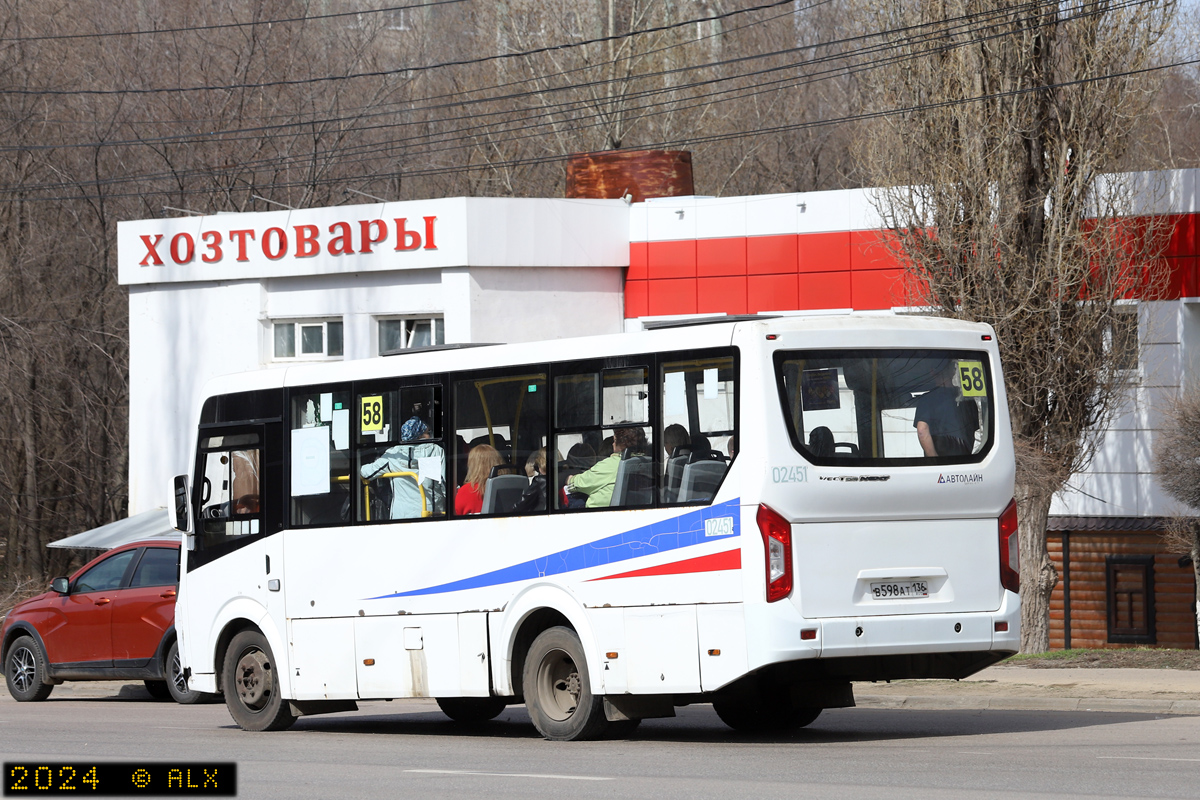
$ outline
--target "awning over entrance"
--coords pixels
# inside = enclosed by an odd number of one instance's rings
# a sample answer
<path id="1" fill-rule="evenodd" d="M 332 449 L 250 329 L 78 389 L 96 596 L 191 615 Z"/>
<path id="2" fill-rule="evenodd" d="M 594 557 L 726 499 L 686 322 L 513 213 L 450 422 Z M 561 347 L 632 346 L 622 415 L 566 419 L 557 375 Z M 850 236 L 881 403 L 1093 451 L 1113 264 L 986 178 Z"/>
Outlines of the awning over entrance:
<path id="1" fill-rule="evenodd" d="M 72 548 L 106 550 L 131 542 L 147 539 L 181 540 L 182 534 L 173 529 L 166 508 L 158 508 L 52 542 L 47 546 L 55 548 Z"/>

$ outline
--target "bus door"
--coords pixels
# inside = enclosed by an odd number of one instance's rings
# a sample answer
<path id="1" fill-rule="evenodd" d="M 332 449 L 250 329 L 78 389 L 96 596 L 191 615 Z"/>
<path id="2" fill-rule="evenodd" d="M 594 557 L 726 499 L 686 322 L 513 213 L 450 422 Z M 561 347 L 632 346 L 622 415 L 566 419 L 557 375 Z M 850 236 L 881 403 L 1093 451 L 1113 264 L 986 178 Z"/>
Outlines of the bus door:
<path id="1" fill-rule="evenodd" d="M 283 538 L 270 535 L 282 529 L 283 512 L 279 482 L 282 459 L 280 424 L 238 425 L 204 426 L 200 431 L 194 489 L 196 515 L 194 545 L 187 555 L 188 583 L 188 611 L 192 630 L 209 638 L 209 650 L 218 631 L 203 627 L 220 623 L 220 609 L 214 605 L 233 595 L 249 598 L 273 619 L 277 630 L 284 631 Z M 207 570 L 203 567 L 220 559 L 222 568 Z"/>

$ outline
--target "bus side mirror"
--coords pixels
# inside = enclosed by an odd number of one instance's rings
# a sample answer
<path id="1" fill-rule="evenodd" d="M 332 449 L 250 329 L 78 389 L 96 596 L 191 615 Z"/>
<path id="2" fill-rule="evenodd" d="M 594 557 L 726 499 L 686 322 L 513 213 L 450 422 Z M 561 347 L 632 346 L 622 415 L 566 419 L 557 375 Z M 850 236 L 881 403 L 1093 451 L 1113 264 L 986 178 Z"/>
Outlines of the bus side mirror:
<path id="1" fill-rule="evenodd" d="M 190 507 L 187 475 L 174 476 L 172 489 L 174 501 L 173 526 L 178 532 L 188 533 L 190 528 Z"/>

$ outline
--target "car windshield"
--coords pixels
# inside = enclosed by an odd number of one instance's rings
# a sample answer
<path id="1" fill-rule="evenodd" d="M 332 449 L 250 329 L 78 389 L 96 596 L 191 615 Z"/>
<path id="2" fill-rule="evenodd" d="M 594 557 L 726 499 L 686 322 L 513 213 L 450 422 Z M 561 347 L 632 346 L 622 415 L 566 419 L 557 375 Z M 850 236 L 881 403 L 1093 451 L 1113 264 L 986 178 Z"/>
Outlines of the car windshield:
<path id="1" fill-rule="evenodd" d="M 782 404 L 793 444 L 810 462 L 825 465 L 902 465 L 972 463 L 981 460 L 990 448 L 993 436 L 993 394 L 989 360 L 986 351 L 916 350 L 856 350 L 778 351 L 774 357 Z"/>

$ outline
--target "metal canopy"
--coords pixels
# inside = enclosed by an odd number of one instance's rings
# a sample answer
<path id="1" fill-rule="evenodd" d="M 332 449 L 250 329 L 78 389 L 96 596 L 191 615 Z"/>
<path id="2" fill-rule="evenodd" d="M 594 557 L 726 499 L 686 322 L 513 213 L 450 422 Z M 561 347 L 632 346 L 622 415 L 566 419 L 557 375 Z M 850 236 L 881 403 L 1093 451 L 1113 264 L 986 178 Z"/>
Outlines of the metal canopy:
<path id="1" fill-rule="evenodd" d="M 166 508 L 158 508 L 52 542 L 47 546 L 55 548 L 70 548 L 107 550 L 128 543 L 145 539 L 157 539 L 181 541 L 183 535 L 173 528 Z"/>

